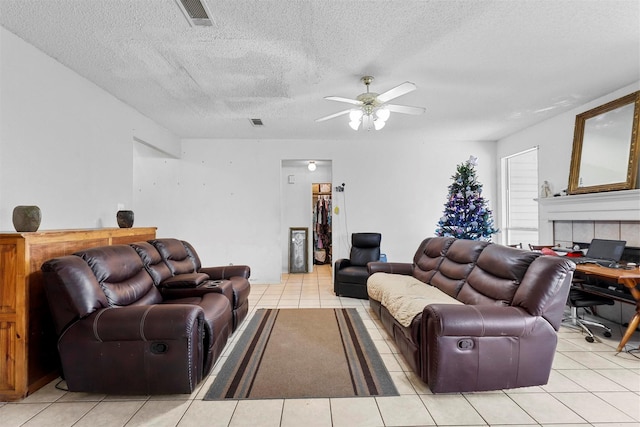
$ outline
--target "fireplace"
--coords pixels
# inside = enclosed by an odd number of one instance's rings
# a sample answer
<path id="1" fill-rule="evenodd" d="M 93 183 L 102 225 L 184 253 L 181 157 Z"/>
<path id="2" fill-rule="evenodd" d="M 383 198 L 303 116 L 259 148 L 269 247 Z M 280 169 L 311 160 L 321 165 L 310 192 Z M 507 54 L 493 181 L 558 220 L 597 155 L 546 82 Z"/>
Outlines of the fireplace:
<path id="1" fill-rule="evenodd" d="M 590 242 L 592 238 L 597 238 L 627 240 L 627 246 L 640 247 L 640 189 L 546 198 L 539 199 L 539 213 L 540 243 L 544 245 L 548 242 L 569 247 L 575 242 Z"/>
<path id="2" fill-rule="evenodd" d="M 640 189 L 556 197 L 539 199 L 539 240 L 541 244 L 551 243 L 565 247 L 572 247 L 574 243 L 581 242 L 588 243 L 594 238 L 618 240 L 625 240 L 627 247 L 625 254 L 627 260 L 636 262 L 640 252 Z M 632 304 L 620 303 L 616 302 L 613 306 L 598 306 L 598 315 L 608 320 L 624 325 L 635 314 L 635 308 Z"/>

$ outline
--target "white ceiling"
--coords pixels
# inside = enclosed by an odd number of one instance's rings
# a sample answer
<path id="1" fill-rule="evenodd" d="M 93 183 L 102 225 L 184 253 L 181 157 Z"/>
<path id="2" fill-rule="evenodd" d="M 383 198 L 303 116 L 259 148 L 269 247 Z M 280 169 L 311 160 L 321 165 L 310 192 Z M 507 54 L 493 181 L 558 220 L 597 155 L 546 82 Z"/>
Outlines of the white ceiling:
<path id="1" fill-rule="evenodd" d="M 418 1 L 262 0 L 206 1 L 214 22 L 212 27 L 191 27 L 175 0 L 0 0 L 0 24 L 181 137 L 321 139 L 388 138 L 401 136 L 403 131 L 444 140 L 495 140 L 640 80 L 640 2 L 636 0 L 534 0 L 522 1 L 426 0 Z M 393 113 L 384 130 L 355 132 L 348 127 L 346 116 L 316 124 L 315 119 L 344 109 L 347 105 L 322 99 L 327 95 L 354 97 L 365 90 L 359 78 L 367 73 L 376 77 L 370 90 L 381 93 L 407 80 L 416 83 L 418 90 L 397 99 L 393 103 L 427 107 L 426 115 L 412 116 Z M 248 118 L 262 118 L 265 127 L 254 129 Z"/>

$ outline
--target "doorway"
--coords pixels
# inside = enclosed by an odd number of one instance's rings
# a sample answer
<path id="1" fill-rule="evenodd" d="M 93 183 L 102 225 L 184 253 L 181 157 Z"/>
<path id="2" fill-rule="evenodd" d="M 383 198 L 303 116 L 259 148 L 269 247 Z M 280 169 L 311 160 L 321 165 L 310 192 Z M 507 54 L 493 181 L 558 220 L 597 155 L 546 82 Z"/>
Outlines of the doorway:
<path id="1" fill-rule="evenodd" d="M 291 159 L 281 161 L 281 221 L 280 225 L 281 257 L 281 273 L 289 273 L 289 233 L 291 228 L 305 228 L 309 230 L 307 253 L 307 264 L 309 273 L 313 271 L 315 260 L 315 249 L 317 248 L 314 236 L 314 204 L 318 201 L 314 199 L 314 184 L 318 184 L 318 196 L 321 195 L 319 184 L 327 184 L 329 191 L 324 193 L 331 193 L 332 171 L 332 160 Z M 309 170 L 309 164 L 312 160 L 315 165 L 315 170 Z M 321 244 L 326 253 L 325 241 Z M 327 218 L 327 226 L 331 219 Z M 332 245 L 332 241 L 329 245 L 329 251 Z M 328 253 L 330 261 L 331 252 Z M 333 233 L 329 232 L 330 238 Z M 327 190 L 326 186 L 322 189 Z M 329 194 L 321 194 L 325 196 Z"/>
<path id="2" fill-rule="evenodd" d="M 313 217 L 312 216 L 313 241 L 313 263 L 317 265 L 327 264 L 331 265 L 332 261 L 332 199 L 331 182 L 326 183 L 312 183 Z"/>

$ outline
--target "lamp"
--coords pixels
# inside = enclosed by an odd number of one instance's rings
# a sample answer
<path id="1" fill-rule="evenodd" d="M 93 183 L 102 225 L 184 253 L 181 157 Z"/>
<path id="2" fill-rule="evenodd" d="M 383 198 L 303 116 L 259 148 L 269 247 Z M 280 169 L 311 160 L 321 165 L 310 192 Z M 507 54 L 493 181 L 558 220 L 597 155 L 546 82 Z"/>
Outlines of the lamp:
<path id="1" fill-rule="evenodd" d="M 308 166 L 308 170 L 311 171 L 315 171 L 316 169 L 316 165 L 315 161 L 309 161 Z"/>

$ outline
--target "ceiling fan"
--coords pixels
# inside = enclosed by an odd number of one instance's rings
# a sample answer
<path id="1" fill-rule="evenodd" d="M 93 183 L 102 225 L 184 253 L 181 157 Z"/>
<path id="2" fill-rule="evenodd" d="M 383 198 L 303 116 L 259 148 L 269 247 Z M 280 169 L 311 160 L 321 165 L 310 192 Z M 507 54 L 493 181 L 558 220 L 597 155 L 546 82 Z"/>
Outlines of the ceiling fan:
<path id="1" fill-rule="evenodd" d="M 426 110 L 426 108 L 392 104 L 387 103 L 396 98 L 411 92 L 417 89 L 415 84 L 407 81 L 387 91 L 380 94 L 369 91 L 369 86 L 374 79 L 374 76 L 362 76 L 361 81 L 366 85 L 366 92 L 359 95 L 354 99 L 335 96 L 328 96 L 323 99 L 347 103 L 356 106 L 318 119 L 315 122 L 320 122 L 348 114 L 350 120 L 349 124 L 352 129 L 359 130 L 361 123 L 363 129 L 371 130 L 372 126 L 376 131 L 382 129 L 385 125 L 387 120 L 392 112 L 415 115 L 423 114 Z"/>

